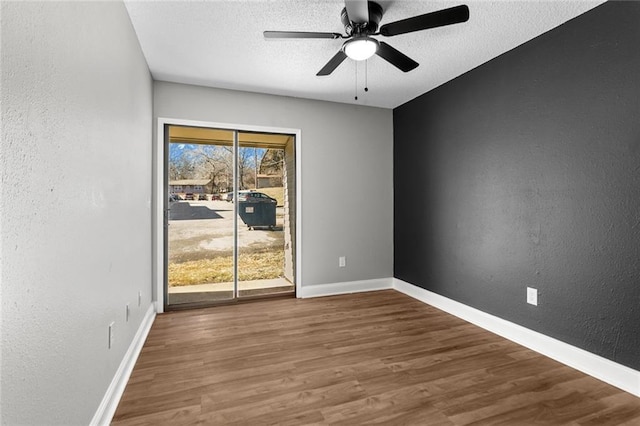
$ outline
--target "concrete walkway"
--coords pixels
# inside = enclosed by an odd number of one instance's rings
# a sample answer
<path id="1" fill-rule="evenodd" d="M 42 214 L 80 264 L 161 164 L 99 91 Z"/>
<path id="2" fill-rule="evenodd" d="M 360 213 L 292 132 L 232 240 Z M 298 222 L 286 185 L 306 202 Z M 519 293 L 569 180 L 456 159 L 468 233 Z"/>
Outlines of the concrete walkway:
<path id="1" fill-rule="evenodd" d="M 170 287 L 168 290 L 169 294 L 197 293 L 206 292 L 233 291 L 233 282 L 225 282 L 223 283 L 217 283 Z M 275 279 L 246 281 L 238 281 L 238 288 L 240 291 L 272 288 L 292 286 L 294 285 L 284 278 L 279 278 Z"/>
<path id="2" fill-rule="evenodd" d="M 204 284 L 185 286 L 169 287 L 168 302 L 171 305 L 177 305 L 189 303 L 216 302 L 232 300 L 234 297 L 233 282 Z M 238 282 L 239 298 L 279 294 L 293 294 L 296 286 L 284 278 L 277 279 L 246 281 Z"/>

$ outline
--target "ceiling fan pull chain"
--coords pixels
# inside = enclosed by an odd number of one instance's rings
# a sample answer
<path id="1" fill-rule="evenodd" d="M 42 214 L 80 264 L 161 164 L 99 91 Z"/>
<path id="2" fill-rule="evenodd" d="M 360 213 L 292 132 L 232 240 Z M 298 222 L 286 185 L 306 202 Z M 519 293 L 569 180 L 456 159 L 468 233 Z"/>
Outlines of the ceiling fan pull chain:
<path id="1" fill-rule="evenodd" d="M 358 83 L 357 82 L 357 61 L 354 61 L 355 67 L 354 65 L 355 75 L 355 88 L 354 86 L 355 96 L 354 98 L 357 102 L 358 99 L 357 92 Z"/>
<path id="2" fill-rule="evenodd" d="M 367 92 L 368 92 L 368 60 L 365 60 L 365 84 L 364 91 Z"/>

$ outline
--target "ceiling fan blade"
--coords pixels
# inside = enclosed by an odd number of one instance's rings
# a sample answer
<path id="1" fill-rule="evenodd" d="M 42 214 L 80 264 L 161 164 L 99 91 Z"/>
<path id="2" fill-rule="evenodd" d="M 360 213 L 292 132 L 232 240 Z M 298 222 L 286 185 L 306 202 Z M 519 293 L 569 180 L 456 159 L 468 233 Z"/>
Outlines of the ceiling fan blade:
<path id="1" fill-rule="evenodd" d="M 265 39 L 333 39 L 344 38 L 341 34 L 337 33 L 321 32 L 309 32 L 287 31 L 264 31 L 263 34 Z"/>
<path id="2" fill-rule="evenodd" d="M 410 71 L 416 68 L 419 64 L 410 58 L 391 46 L 384 42 L 379 42 L 378 50 L 377 50 L 376 54 L 384 59 L 404 72 Z"/>
<path id="3" fill-rule="evenodd" d="M 329 61 L 316 75 L 319 76 L 326 76 L 332 73 L 348 56 L 340 49 Z"/>
<path id="4" fill-rule="evenodd" d="M 357 23 L 362 23 L 369 22 L 369 5 L 367 0 L 345 0 L 345 6 L 347 11 L 347 15 L 350 21 Z"/>
<path id="5" fill-rule="evenodd" d="M 401 20 L 383 25 L 380 29 L 380 34 L 384 36 L 392 36 L 453 24 L 465 22 L 469 19 L 469 8 L 465 5 L 458 6 Z"/>

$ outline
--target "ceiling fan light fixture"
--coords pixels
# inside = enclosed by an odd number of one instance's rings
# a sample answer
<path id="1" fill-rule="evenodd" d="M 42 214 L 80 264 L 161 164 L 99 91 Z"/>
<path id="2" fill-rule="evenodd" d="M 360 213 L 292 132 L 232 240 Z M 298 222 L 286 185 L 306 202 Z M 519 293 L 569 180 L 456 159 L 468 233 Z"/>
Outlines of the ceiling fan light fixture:
<path id="1" fill-rule="evenodd" d="M 357 61 L 360 61 L 368 59 L 375 54 L 378 48 L 378 41 L 370 37 L 357 37 L 359 38 L 354 38 L 344 43 L 343 49 L 345 54 L 350 58 Z"/>

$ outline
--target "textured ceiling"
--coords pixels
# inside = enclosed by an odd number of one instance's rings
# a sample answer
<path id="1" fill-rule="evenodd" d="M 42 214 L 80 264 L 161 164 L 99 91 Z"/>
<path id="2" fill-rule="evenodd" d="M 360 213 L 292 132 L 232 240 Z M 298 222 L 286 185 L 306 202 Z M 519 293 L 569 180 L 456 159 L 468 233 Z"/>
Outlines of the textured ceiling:
<path id="1" fill-rule="evenodd" d="M 317 73 L 342 45 L 343 40 L 264 40 L 262 32 L 266 30 L 344 32 L 339 16 L 345 2 L 338 0 L 314 0 L 158 1 L 126 1 L 125 3 L 154 79 L 207 86 L 389 108 L 398 106 L 581 14 L 603 2 L 599 1 L 475 1 L 379 1 L 384 11 L 381 24 L 466 3 L 470 10 L 470 20 L 465 23 L 390 37 L 378 37 L 420 63 L 419 67 L 405 74 L 377 56 L 368 60 L 366 69 L 369 91 L 364 93 L 365 67 L 363 61 L 357 64 L 358 100 L 353 99 L 356 93 L 356 62 L 348 59 L 329 76 L 317 77 Z"/>

